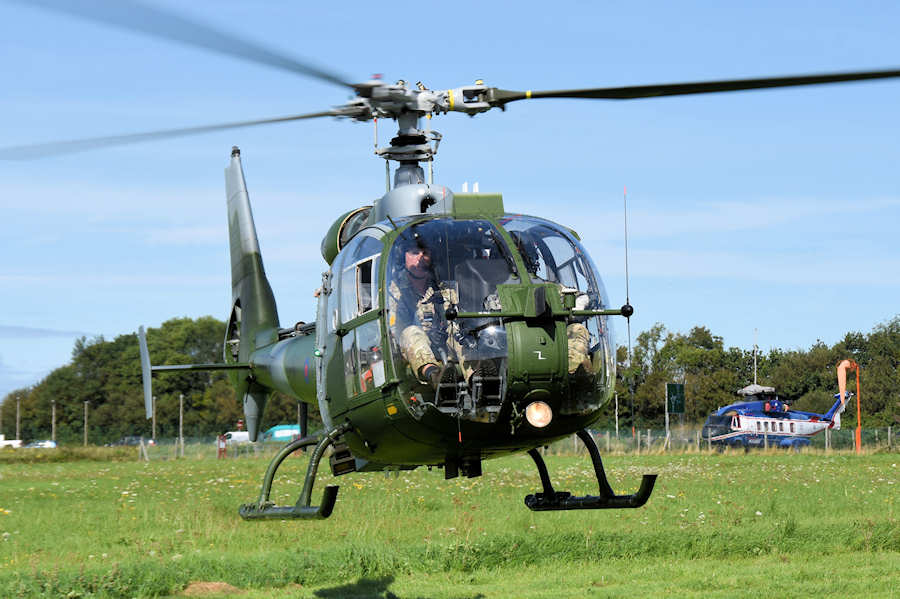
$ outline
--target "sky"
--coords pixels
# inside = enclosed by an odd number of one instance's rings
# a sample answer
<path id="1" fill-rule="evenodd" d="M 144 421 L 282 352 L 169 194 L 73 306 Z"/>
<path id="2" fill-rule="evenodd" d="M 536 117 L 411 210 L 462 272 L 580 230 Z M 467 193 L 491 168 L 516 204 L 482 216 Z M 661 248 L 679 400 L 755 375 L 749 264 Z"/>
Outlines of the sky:
<path id="1" fill-rule="evenodd" d="M 866 332 L 900 313 L 898 234 L 900 226 L 900 137 L 897 132 L 900 79 L 875 82 L 626 101 L 532 100 L 470 118 L 457 113 L 435 118 L 430 125 L 444 135 L 435 164 L 435 181 L 456 190 L 477 180 L 482 192 L 502 192 L 507 210 L 546 217 L 577 230 L 601 272 L 614 306 L 625 301 L 623 190 L 628 187 L 629 262 L 633 336 L 660 321 L 674 333 L 705 325 L 729 346 L 792 349 L 839 341 L 848 330 Z M 384 192 L 384 164 L 372 154 L 372 124 L 318 119 L 23 161 L 0 161 L 0 256 L 0 395 L 31 385 L 70 359 L 75 338 L 120 335 L 176 317 L 227 316 L 230 300 L 223 170 L 233 145 L 240 146 L 263 256 L 284 326 L 315 319 L 314 291 L 326 266 L 318 250 L 322 235 L 338 215 L 373 200 Z M 618 86 L 900 67 L 900 4 L 889 2 L 577 2 L 443 5 L 414 2 L 328 6 L 324 3 L 209 1 L 184 2 L 147 2 L 334 71 L 349 81 L 364 81 L 374 73 L 444 89 L 484 79 L 488 85 L 519 90 Z M 345 89 L 272 68 L 58 14 L 21 2 L 0 1 L 0 54 L 5 65 L 0 107 L 0 147 L 322 111 L 349 99 Z M 381 122 L 380 143 L 386 145 L 393 131 Z M 619 324 L 617 342 L 626 344 L 624 323 Z"/>

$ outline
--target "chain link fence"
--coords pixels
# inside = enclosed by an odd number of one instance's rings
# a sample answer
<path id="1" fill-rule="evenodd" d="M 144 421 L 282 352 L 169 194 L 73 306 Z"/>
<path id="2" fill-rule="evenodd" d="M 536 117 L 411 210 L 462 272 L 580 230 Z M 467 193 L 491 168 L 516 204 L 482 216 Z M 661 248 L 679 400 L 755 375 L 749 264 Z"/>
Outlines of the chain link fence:
<path id="1" fill-rule="evenodd" d="M 723 451 L 724 447 L 710 442 L 701 436 L 701 426 L 675 426 L 670 428 L 667 436 L 665 429 L 651 428 L 628 430 L 620 428 L 617 435 L 615 430 L 595 429 L 591 431 L 601 453 L 682 453 L 712 451 Z M 862 428 L 861 433 L 861 450 L 868 453 L 886 451 L 900 452 L 899 427 L 888 426 L 881 428 Z M 811 444 L 800 451 L 843 451 L 855 449 L 855 429 L 826 430 L 809 438 Z M 587 453 L 582 442 L 574 434 L 569 438 L 558 441 L 547 447 L 546 454 L 578 454 Z M 763 436 L 762 449 L 778 449 L 777 442 L 780 438 Z"/>

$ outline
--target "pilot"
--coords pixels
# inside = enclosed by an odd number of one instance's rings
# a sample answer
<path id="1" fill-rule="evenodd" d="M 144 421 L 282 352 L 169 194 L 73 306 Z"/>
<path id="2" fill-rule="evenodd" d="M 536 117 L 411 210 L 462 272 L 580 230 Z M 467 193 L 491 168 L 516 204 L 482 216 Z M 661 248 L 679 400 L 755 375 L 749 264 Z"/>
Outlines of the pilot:
<path id="1" fill-rule="evenodd" d="M 442 367 L 434 351 L 450 350 L 454 357 L 459 357 L 459 348 L 453 337 L 451 324 L 445 319 L 446 308 L 455 303 L 452 289 L 442 289 L 435 278 L 430 250 L 416 238 L 410 238 L 399 241 L 401 262 L 388 289 L 389 323 L 399 344 L 401 353 L 419 380 L 436 386 L 441 379 Z"/>

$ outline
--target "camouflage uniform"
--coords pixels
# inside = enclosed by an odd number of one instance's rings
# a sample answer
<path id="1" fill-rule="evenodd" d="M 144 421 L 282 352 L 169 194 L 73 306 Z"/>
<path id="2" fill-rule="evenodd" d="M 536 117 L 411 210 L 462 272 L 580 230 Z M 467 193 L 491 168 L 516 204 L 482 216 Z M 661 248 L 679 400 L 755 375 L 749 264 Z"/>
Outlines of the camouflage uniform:
<path id="1" fill-rule="evenodd" d="M 583 366 L 585 372 L 592 373 L 592 365 L 589 353 L 590 334 L 585 325 L 579 322 L 575 322 L 567 325 L 566 329 L 568 345 L 568 372 L 571 374 L 578 370 L 579 366 Z"/>
<path id="2" fill-rule="evenodd" d="M 462 359 L 461 348 L 455 337 L 459 325 L 446 320 L 445 312 L 448 307 L 456 303 L 455 291 L 438 286 L 433 280 L 427 286 L 423 294 L 419 294 L 410 281 L 408 273 L 404 271 L 398 274 L 390 284 L 388 296 L 389 324 L 394 337 L 398 341 L 401 354 L 407 361 L 416 376 L 420 376 L 422 368 L 429 364 L 439 365 L 443 362 L 435 356 L 435 350 L 439 351 L 445 348 L 452 350 L 448 357 Z"/>

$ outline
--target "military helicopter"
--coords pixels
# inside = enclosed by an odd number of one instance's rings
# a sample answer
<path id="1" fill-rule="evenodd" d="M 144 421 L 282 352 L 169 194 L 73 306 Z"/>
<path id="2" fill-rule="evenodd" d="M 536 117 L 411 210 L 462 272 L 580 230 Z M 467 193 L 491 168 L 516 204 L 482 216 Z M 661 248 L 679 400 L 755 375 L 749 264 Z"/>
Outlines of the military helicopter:
<path id="1" fill-rule="evenodd" d="M 152 366 L 143 332 L 139 333 L 148 418 L 151 404 L 150 373 L 177 370 L 226 370 L 242 403 L 251 439 L 256 440 L 268 396 L 276 390 L 318 407 L 326 429 L 320 436 L 302 436 L 283 447 L 269 464 L 258 500 L 240 507 L 243 519 L 327 518 L 333 511 L 339 487 L 329 484 L 317 506 L 311 501 L 315 476 L 327 450 L 333 475 L 432 466 L 444 469 L 445 478 L 481 476 L 483 460 L 513 453 L 528 452 L 537 467 L 543 490 L 525 497 L 526 506 L 535 511 L 641 507 L 650 497 L 657 475 L 644 475 L 637 493 L 617 496 L 608 483 L 598 449 L 588 429 L 613 394 L 616 366 L 612 316 L 631 317 L 632 306 L 611 307 L 597 269 L 575 231 L 546 219 L 508 212 L 501 195 L 457 192 L 434 182 L 432 165 L 442 136 L 430 128 L 430 118 L 456 111 L 472 116 L 519 101 L 555 98 L 622 100 L 899 77 L 900 70 L 891 70 L 604 88 L 514 91 L 490 86 L 482 82 L 442 90 L 376 78 L 352 84 L 336 74 L 172 14 L 137 4 L 101 1 L 88 6 L 43 0 L 36 5 L 231 55 L 330 83 L 355 94 L 349 102 L 323 111 L 276 118 L 4 149 L 0 158 L 39 156 L 271 123 L 327 117 L 358 121 L 393 120 L 399 128 L 388 146 L 375 150 L 386 162 L 386 192 L 372 204 L 341 213 L 325 235 L 320 248 L 327 267 L 319 290 L 316 322 L 283 328 L 264 269 L 238 148 L 233 149 L 225 172 L 232 282 L 232 306 L 226 327 L 223 363 Z M 598 495 L 577 496 L 555 489 L 538 448 L 574 433 L 583 441 L 591 458 L 599 488 Z M 269 500 L 275 473 L 288 455 L 313 446 L 303 488 L 294 506 L 277 506 Z"/>

